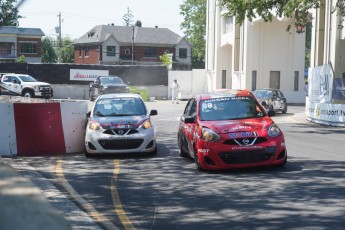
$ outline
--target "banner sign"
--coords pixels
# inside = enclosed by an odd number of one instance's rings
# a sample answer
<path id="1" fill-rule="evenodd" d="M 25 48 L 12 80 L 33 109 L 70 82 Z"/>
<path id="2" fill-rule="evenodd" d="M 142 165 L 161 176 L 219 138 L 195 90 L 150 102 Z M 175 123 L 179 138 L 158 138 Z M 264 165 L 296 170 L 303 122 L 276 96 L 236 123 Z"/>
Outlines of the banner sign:
<path id="1" fill-rule="evenodd" d="M 108 76 L 109 74 L 109 70 L 94 70 L 76 69 L 70 69 L 70 80 L 81 81 L 93 81 L 99 76 Z"/>
<path id="2" fill-rule="evenodd" d="M 314 122 L 326 125 L 339 126 L 345 126 L 345 105 L 343 104 L 335 104 L 315 103 L 311 103 L 307 102 L 306 105 L 306 119 Z"/>
<path id="3" fill-rule="evenodd" d="M 334 78 L 333 81 L 333 93 L 332 95 L 333 99 L 345 100 L 345 78 Z"/>
<path id="4" fill-rule="evenodd" d="M 320 103 L 331 103 L 332 97 L 333 76 L 333 72 L 331 66 L 329 65 L 323 65 L 325 66 L 320 66 L 309 69 L 308 80 L 308 93 L 309 99 L 311 102 Z"/>

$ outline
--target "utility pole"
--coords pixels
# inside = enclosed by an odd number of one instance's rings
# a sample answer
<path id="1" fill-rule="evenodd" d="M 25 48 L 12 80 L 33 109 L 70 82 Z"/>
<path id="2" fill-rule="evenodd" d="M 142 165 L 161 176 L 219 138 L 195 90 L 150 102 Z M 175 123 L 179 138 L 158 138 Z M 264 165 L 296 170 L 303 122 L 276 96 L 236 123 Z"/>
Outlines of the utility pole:
<path id="1" fill-rule="evenodd" d="M 131 49 L 132 57 L 132 67 L 134 64 L 134 31 L 135 27 L 133 24 L 132 29 L 132 51 Z"/>
<path id="2" fill-rule="evenodd" d="M 61 55 L 62 43 L 61 30 L 62 32 L 61 25 L 61 12 L 57 15 L 59 18 L 59 25 L 60 26 L 56 27 L 56 33 L 60 34 L 58 36 L 58 61 L 59 63 L 61 59 Z"/>

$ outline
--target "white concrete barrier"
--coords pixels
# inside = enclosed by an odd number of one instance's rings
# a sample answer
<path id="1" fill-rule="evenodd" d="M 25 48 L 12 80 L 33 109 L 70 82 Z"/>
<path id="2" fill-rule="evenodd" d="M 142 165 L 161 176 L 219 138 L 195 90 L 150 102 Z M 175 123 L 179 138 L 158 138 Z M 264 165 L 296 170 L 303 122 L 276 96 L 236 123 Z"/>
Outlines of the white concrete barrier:
<path id="1" fill-rule="evenodd" d="M 51 100 L 29 99 L 18 97 L 8 97 L 0 96 L 0 112 L 1 116 L 0 121 L 0 155 L 18 155 L 27 156 L 48 155 L 84 152 L 84 145 L 85 127 L 87 119 L 86 114 L 88 110 L 88 100 Z"/>

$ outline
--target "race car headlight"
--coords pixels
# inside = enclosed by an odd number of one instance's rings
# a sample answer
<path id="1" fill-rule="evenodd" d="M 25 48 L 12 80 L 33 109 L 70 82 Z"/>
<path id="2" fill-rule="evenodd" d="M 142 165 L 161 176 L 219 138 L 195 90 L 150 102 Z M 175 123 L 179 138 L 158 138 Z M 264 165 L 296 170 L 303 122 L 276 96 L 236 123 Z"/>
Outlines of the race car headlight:
<path id="1" fill-rule="evenodd" d="M 280 132 L 281 132 L 277 125 L 274 123 L 272 123 L 269 128 L 268 131 L 268 135 L 271 137 L 275 137 L 279 136 Z"/>
<path id="2" fill-rule="evenodd" d="M 209 142 L 216 142 L 216 141 L 220 140 L 220 136 L 216 133 L 210 129 L 206 128 L 202 128 L 202 136 L 201 138 L 206 141 Z"/>
<path id="3" fill-rule="evenodd" d="M 143 124 L 142 127 L 146 129 L 153 127 L 152 126 L 150 119 L 146 120 Z"/>
<path id="4" fill-rule="evenodd" d="M 98 130 L 102 127 L 101 126 L 98 122 L 94 121 L 91 121 L 89 124 L 89 129 L 94 130 Z"/>

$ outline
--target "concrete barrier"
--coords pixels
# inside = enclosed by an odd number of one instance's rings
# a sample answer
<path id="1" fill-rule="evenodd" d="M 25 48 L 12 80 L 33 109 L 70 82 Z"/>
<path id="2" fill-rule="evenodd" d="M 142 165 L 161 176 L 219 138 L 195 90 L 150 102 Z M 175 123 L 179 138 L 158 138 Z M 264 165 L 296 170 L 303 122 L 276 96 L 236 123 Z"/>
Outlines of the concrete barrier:
<path id="1" fill-rule="evenodd" d="M 87 120 L 86 115 L 88 108 L 88 100 L 52 100 L 30 99 L 19 97 L 8 97 L 0 96 L 0 112 L 1 116 L 0 123 L 0 155 L 38 156 L 39 155 L 52 155 L 69 153 L 84 152 L 84 147 L 85 126 Z"/>

